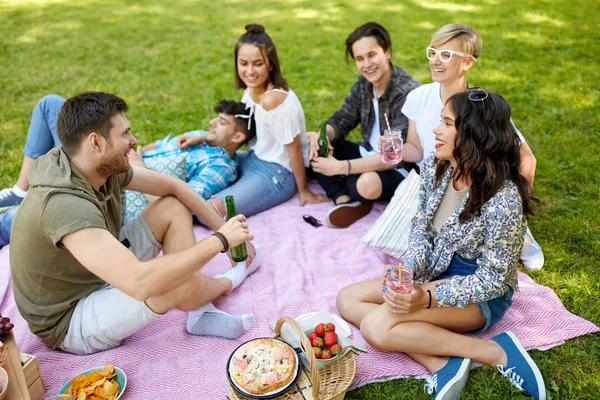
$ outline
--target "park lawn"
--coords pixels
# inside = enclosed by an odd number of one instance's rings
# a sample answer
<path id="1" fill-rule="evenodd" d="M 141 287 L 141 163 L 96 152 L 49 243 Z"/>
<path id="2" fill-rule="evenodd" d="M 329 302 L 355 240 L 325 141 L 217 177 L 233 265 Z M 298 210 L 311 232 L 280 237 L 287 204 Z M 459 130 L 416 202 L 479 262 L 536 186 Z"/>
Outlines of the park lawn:
<path id="1" fill-rule="evenodd" d="M 474 26 L 483 37 L 485 51 L 469 75 L 469 82 L 503 94 L 513 107 L 513 119 L 532 147 L 538 162 L 534 193 L 541 200 L 538 215 L 531 220 L 530 227 L 545 250 L 546 264 L 543 270 L 529 274 L 538 282 L 553 288 L 569 311 L 600 324 L 600 185 L 600 125 L 598 56 L 600 4 L 597 0 L 560 0 L 443 2 L 420 0 L 379 2 L 371 0 L 340 1 L 286 0 L 262 2 L 232 0 L 210 1 L 142 1 L 0 0 L 0 188 L 13 184 L 18 176 L 31 110 L 41 95 L 56 93 L 68 97 L 84 90 L 100 90 L 121 95 L 132 107 L 128 115 L 139 143 L 144 144 L 173 133 L 207 127 L 215 101 L 221 98 L 241 98 L 234 88 L 233 47 L 246 22 L 262 22 L 276 43 L 284 74 L 303 103 L 309 131 L 338 108 L 358 74 L 355 67 L 344 63 L 344 39 L 356 26 L 373 19 L 389 28 L 394 45 L 393 61 L 425 84 L 431 80 L 424 52 L 432 33 L 442 25 L 458 21 Z M 597 399 L 600 395 L 600 335 L 581 337 L 545 352 L 531 351 L 545 378 L 549 399 Z M 489 367 L 474 369 L 462 397 L 468 399 L 517 399 L 523 396 Z M 423 391 L 423 381 L 403 379 L 366 386 L 348 393 L 348 399 L 430 399 Z"/>

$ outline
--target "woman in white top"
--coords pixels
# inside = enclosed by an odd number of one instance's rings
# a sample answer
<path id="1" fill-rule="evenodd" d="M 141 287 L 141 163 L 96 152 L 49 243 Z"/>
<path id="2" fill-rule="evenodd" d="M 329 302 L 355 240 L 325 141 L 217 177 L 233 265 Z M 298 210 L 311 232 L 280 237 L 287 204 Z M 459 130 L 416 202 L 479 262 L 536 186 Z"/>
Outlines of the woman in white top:
<path id="1" fill-rule="evenodd" d="M 242 100 L 252 111 L 256 125 L 256 138 L 248 144 L 248 152 L 238 151 L 236 155 L 239 163 L 240 177 L 233 185 L 215 195 L 212 201 L 221 213 L 225 213 L 225 197 L 230 195 L 234 196 L 237 212 L 248 216 L 261 212 L 285 201 L 292 196 L 298 187 L 300 198 L 300 205 L 328 201 L 325 196 L 312 193 L 307 187 L 305 169 L 309 164 L 309 153 L 303 109 L 297 96 L 288 86 L 287 82 L 281 73 L 275 46 L 262 25 L 250 24 L 245 26 L 246 32 L 239 39 L 235 48 L 236 89 L 245 88 Z"/>
<path id="2" fill-rule="evenodd" d="M 455 23 L 444 26 L 435 32 L 426 51 L 432 76 L 432 83 L 423 85 L 410 92 L 402 109 L 402 113 L 407 116 L 409 120 L 407 140 L 403 150 L 403 160 L 409 162 L 415 162 L 420 165 L 422 160 L 430 153 L 435 151 L 435 144 L 433 130 L 439 123 L 444 105 L 451 96 L 468 88 L 466 74 L 473 66 L 482 52 L 482 40 L 478 33 L 472 28 L 463 24 Z M 521 259 L 525 267 L 532 270 L 542 268 L 544 261 L 542 248 L 536 243 L 528 228 L 523 252 Z M 536 160 L 529 146 L 519 131 L 515 129 L 521 140 L 520 152 L 521 158 L 521 174 L 533 185 L 536 166 Z"/>

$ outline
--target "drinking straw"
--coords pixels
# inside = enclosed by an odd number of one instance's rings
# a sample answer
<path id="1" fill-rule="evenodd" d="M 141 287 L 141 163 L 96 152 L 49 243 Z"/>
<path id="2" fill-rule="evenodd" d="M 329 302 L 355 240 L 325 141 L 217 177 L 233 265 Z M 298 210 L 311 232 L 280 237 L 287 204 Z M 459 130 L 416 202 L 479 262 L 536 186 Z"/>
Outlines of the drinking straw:
<path id="1" fill-rule="evenodd" d="M 388 130 L 391 136 L 392 133 L 388 118 L 386 113 L 384 113 L 384 116 Z"/>

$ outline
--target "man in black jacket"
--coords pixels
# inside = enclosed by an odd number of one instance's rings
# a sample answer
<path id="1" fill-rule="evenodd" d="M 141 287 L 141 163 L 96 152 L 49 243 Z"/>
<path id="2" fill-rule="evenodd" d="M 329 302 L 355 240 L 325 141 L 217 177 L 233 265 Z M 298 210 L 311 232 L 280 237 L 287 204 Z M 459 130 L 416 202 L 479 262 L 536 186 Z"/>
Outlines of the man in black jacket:
<path id="1" fill-rule="evenodd" d="M 331 226 L 338 228 L 347 227 L 368 213 L 374 201 L 389 201 L 398 185 L 415 165 L 404 164 L 387 164 L 382 162 L 381 155 L 377 153 L 377 143 L 380 137 L 388 127 L 386 117 L 392 130 L 400 130 L 402 138 L 406 139 L 408 120 L 401 112 L 402 107 L 409 92 L 419 86 L 418 82 L 402 69 L 391 64 L 392 47 L 389 34 L 385 28 L 376 22 L 368 22 L 351 33 L 346 41 L 346 60 L 349 56 L 354 60 L 361 75 L 352 87 L 341 108 L 326 121 L 327 136 L 333 151 L 327 158 L 318 157 L 318 132 L 308 132 L 310 144 L 313 175 L 336 205 L 328 214 L 327 221 Z M 360 124 L 363 142 L 355 143 L 345 140 L 351 130 Z"/>

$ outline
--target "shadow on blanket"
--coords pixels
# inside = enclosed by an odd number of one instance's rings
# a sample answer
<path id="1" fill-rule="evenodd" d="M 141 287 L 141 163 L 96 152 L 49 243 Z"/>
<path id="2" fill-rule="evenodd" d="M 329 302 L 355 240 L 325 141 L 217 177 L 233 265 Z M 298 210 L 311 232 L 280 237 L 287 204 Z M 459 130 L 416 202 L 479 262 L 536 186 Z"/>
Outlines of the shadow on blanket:
<path id="1" fill-rule="evenodd" d="M 336 230 L 325 227 L 314 228 L 302 220 L 302 214 L 310 214 L 323 222 L 331 204 L 323 204 L 298 207 L 298 197 L 294 198 L 276 208 L 249 218 L 250 229 L 265 252 L 263 265 L 235 291 L 215 304 L 219 307 L 234 314 L 253 313 L 256 317 L 256 325 L 246 334 L 237 340 L 190 336 L 185 330 L 185 313 L 176 310 L 169 313 L 123 343 L 120 348 L 89 356 L 75 356 L 46 348 L 41 341 L 29 332 L 15 305 L 11 288 L 7 246 L 0 251 L 0 311 L 16 323 L 14 332 L 21 351 L 37 355 L 48 394 L 54 394 L 72 376 L 93 366 L 112 363 L 123 369 L 129 378 L 125 399 L 175 398 L 182 399 L 210 399 L 225 398 L 227 391 L 225 367 L 228 356 L 241 343 L 255 337 L 273 336 L 267 323 L 280 316 L 294 316 L 328 307 L 331 313 L 336 313 L 335 300 L 337 291 L 350 283 L 379 276 L 382 265 L 379 255 L 358 241 L 385 208 L 378 203 L 369 215 L 346 230 Z M 544 349 L 561 344 L 564 340 L 600 330 L 595 325 L 568 312 L 551 289 L 535 284 L 527 275 L 519 273 L 521 292 L 514 295 L 513 304 L 502 321 L 484 335 L 488 337 L 508 329 L 513 330 L 526 348 Z M 424 375 L 426 370 L 404 355 L 378 352 L 368 347 L 371 353 L 357 357 L 358 369 L 354 386 L 410 375 Z M 205 274 L 213 275 L 229 267 L 225 256 L 219 256 L 202 269 Z M 195 230 L 198 239 L 206 237 L 209 232 L 198 225 Z M 359 332 L 353 328 L 353 338 L 362 342 Z"/>

